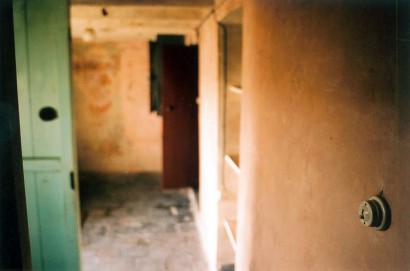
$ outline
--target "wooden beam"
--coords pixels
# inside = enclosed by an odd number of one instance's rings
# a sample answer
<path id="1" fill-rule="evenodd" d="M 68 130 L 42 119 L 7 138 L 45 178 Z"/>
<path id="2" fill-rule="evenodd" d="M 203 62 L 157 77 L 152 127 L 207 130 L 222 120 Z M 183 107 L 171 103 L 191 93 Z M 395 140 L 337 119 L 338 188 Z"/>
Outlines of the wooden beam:
<path id="1" fill-rule="evenodd" d="M 212 0 L 104 0 L 104 5 L 146 5 L 167 6 L 212 6 L 215 2 Z M 71 4 L 82 4 L 101 5 L 103 1 L 99 0 L 71 0 Z"/>
<path id="2" fill-rule="evenodd" d="M 129 18 L 141 21 L 151 19 L 157 20 L 160 19 L 165 21 L 170 19 L 175 20 L 198 20 L 207 15 L 211 7 L 180 6 L 147 6 L 125 5 L 117 6 L 119 5 L 72 5 L 70 9 L 72 19 L 81 18 L 116 18 L 125 19 Z M 106 14 L 103 14 L 103 7 Z"/>
<path id="3" fill-rule="evenodd" d="M 101 41 L 116 40 L 149 39 L 151 40 L 159 34 L 178 34 L 187 36 L 190 43 L 195 42 L 196 38 L 195 28 L 199 23 L 210 11 L 210 7 L 163 6 L 132 6 L 128 5 L 116 6 L 104 6 L 104 12 L 102 6 L 92 5 L 71 5 L 71 24 L 72 38 L 77 39 Z"/>
<path id="4" fill-rule="evenodd" d="M 91 31 L 87 30 L 82 31 L 72 32 L 73 39 L 80 39 L 84 41 L 114 41 L 137 40 L 156 40 L 157 34 L 181 35 L 188 36 L 190 41 L 195 41 L 196 32 L 191 29 L 181 28 L 173 28 L 161 27 L 163 28 L 143 27 L 139 28 L 133 27 L 126 27 L 119 29 L 96 29 Z"/>
<path id="5" fill-rule="evenodd" d="M 84 29 L 88 28 L 99 29 L 114 29 L 127 27 L 130 28 L 165 28 L 163 27 L 179 29 L 181 28 L 188 29 L 192 29 L 196 27 L 197 21 L 192 20 L 188 21 L 158 20 L 154 20 L 136 21 L 132 20 L 112 19 L 103 20 L 99 19 L 77 19 L 71 21 L 71 27 L 76 28 Z"/>
<path id="6" fill-rule="evenodd" d="M 223 21 L 230 13 L 242 7 L 242 0 L 225 0 L 221 5 L 217 7 L 215 12 L 217 20 L 219 21 Z"/>

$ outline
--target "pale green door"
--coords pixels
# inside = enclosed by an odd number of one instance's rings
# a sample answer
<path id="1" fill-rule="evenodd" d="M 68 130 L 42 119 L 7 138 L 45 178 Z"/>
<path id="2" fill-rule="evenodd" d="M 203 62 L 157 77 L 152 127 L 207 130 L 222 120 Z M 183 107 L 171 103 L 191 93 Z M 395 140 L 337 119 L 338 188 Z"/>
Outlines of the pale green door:
<path id="1" fill-rule="evenodd" d="M 78 195 L 76 180 L 76 172 L 71 114 L 71 97 L 69 59 L 69 33 L 68 0 L 14 0 L 15 38 L 19 103 L 23 153 L 23 160 L 32 258 L 34 270 L 80 270 L 79 238 L 80 234 Z"/>

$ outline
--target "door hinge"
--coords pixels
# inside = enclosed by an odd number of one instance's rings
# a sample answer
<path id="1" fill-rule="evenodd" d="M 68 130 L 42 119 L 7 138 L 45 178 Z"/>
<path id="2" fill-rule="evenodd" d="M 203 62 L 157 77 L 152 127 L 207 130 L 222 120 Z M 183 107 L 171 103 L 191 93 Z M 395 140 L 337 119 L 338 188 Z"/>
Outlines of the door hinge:
<path id="1" fill-rule="evenodd" d="M 68 40 L 71 44 L 72 41 L 72 38 L 71 27 L 68 27 Z"/>
<path id="2" fill-rule="evenodd" d="M 74 172 L 70 172 L 70 183 L 72 190 L 75 190 L 75 177 Z"/>

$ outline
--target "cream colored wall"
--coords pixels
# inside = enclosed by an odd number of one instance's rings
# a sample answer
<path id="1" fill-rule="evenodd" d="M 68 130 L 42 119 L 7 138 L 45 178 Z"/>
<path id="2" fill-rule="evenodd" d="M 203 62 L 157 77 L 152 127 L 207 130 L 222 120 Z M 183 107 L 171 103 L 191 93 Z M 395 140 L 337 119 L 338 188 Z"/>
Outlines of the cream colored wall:
<path id="1" fill-rule="evenodd" d="M 225 1 L 226 0 L 214 0 L 214 5 L 217 7 L 221 6 Z"/>
<path id="2" fill-rule="evenodd" d="M 224 127 L 222 130 L 224 138 L 224 152 L 223 179 L 220 184 L 221 196 L 219 203 L 219 213 L 218 264 L 232 264 L 235 260 L 235 250 L 236 246 L 235 241 L 236 235 L 237 203 L 238 185 L 240 181 L 240 155 L 239 151 L 241 96 L 241 63 L 242 41 L 242 28 L 241 24 L 224 24 L 222 34 L 224 53 L 221 62 L 225 65 L 224 72 L 226 84 L 223 89 L 224 91 L 224 98 L 221 103 L 224 103 Z"/>
<path id="3" fill-rule="evenodd" d="M 408 166 L 408 95 L 404 90 L 396 91 L 396 63 L 395 2 L 387 7 L 387 2 L 333 1 L 262 1 L 244 0 L 244 43 L 241 139 L 241 176 L 239 200 L 239 218 L 238 233 L 239 249 L 235 270 L 406 270 L 410 269 L 408 202 L 410 196 Z M 358 218 L 358 205 L 382 189 L 392 208 L 392 224 L 389 230 L 381 232 L 362 226 Z M 400 43 L 407 50 L 397 59 L 407 58 L 408 44 Z"/>
<path id="4" fill-rule="evenodd" d="M 226 58 L 227 72 L 226 74 L 227 78 L 226 102 L 225 115 L 226 113 L 225 132 L 225 153 L 238 158 L 239 152 L 240 130 L 240 118 L 241 98 L 241 94 L 231 91 L 229 87 L 234 86 L 240 88 L 242 84 L 241 79 L 241 71 L 242 67 L 241 63 L 242 43 L 242 26 L 239 24 L 229 24 L 225 26 L 226 28 L 226 40 L 227 54 Z"/>
<path id="5" fill-rule="evenodd" d="M 114 172 L 123 173 L 149 171 L 161 171 L 162 165 L 162 118 L 150 112 L 149 91 L 149 47 L 147 41 L 137 42 L 99 43 L 93 44 L 74 42 L 72 58 L 75 118 L 78 151 L 79 165 L 81 171 Z"/>
<path id="6" fill-rule="evenodd" d="M 221 155 L 220 143 L 221 137 L 220 132 L 220 91 L 219 80 L 218 37 L 218 26 L 216 22 L 213 18 L 209 18 L 200 29 L 199 58 L 199 144 L 200 170 L 200 207 L 202 238 L 205 246 L 205 251 L 211 267 L 216 267 L 217 231 L 217 221 L 218 213 L 217 209 L 218 195 L 218 186 L 220 179 L 220 162 Z"/>

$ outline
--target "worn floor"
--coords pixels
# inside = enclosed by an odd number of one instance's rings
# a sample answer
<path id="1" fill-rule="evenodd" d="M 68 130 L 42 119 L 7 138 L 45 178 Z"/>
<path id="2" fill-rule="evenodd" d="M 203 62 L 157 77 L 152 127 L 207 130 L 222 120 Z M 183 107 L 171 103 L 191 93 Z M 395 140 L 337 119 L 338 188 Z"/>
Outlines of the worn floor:
<path id="1" fill-rule="evenodd" d="M 199 234 L 196 225 L 194 207 L 195 196 L 192 190 L 186 189 L 162 191 L 158 174 L 120 175 L 110 175 L 80 174 L 81 207 L 83 220 L 82 247 L 83 271 L 120 271 L 124 270 L 151 271 L 203 271 L 207 270 L 200 244 Z"/>

